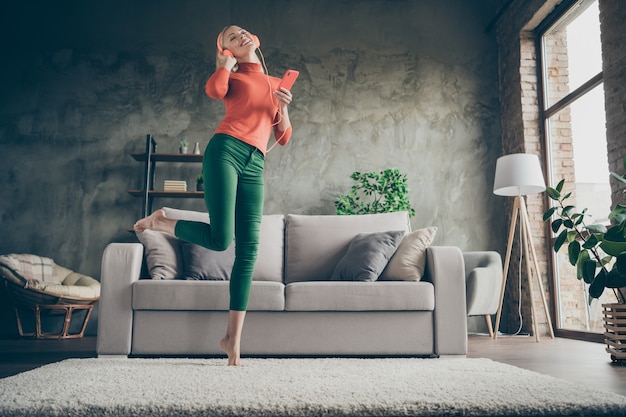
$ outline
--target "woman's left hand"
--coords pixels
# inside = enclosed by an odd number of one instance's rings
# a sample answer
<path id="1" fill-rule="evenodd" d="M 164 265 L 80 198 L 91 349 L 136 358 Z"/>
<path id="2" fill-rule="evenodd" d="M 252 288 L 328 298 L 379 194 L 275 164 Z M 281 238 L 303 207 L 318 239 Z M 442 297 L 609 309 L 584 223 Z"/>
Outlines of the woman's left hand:
<path id="1" fill-rule="evenodd" d="M 292 101 L 293 96 L 292 95 L 290 91 L 285 88 L 280 88 L 282 89 L 274 91 L 275 96 L 279 101 L 282 106 L 286 106 L 290 104 Z"/>

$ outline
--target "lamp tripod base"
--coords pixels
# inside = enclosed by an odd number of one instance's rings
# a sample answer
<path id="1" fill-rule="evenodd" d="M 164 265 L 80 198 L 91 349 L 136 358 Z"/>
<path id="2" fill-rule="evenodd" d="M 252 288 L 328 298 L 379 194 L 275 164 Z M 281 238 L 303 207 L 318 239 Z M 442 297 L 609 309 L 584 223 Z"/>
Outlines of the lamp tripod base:
<path id="1" fill-rule="evenodd" d="M 554 333 L 550 314 L 540 273 L 536 254 L 532 240 L 529 218 L 525 202 L 522 196 L 516 196 L 514 202 L 511 223 L 509 230 L 507 248 L 503 273 L 503 281 L 500 294 L 499 306 L 496 317 L 495 330 L 492 338 L 497 339 L 508 273 L 510 263 L 512 246 L 518 217 L 520 218 L 522 233 L 521 245 L 525 262 L 530 295 L 533 329 L 537 343 L 540 341 L 537 323 L 536 308 L 533 296 L 533 275 L 537 280 L 539 289 L 550 335 L 554 340 Z M 533 266 L 535 274 L 533 274 Z"/>

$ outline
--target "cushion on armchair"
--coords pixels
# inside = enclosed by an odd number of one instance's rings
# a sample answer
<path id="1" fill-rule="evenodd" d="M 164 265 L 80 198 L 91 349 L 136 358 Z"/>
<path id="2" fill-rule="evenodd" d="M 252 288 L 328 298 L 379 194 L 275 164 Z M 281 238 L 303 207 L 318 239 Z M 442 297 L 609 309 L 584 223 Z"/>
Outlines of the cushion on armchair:
<path id="1" fill-rule="evenodd" d="M 0 256 L 0 276 L 7 281 L 14 284 L 23 289 L 32 289 L 42 293 L 33 300 L 43 304 L 56 303 L 59 297 L 68 297 L 90 299 L 100 297 L 100 283 L 93 278 L 76 272 L 56 264 L 52 259 L 30 254 L 11 254 Z"/>
<path id="2" fill-rule="evenodd" d="M 55 266 L 55 262 L 49 258 L 31 254 L 9 254 L 0 256 L 0 264 L 12 272 L 7 278 L 19 285 L 37 285 L 37 283 L 50 283 L 55 284 L 60 282 Z"/>

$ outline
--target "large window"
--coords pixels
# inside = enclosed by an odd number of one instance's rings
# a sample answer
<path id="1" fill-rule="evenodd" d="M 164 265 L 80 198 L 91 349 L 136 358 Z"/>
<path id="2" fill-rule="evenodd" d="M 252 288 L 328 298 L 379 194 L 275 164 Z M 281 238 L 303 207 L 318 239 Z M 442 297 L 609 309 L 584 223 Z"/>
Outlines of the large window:
<path id="1" fill-rule="evenodd" d="M 570 202 L 580 211 L 584 208 L 588 209 L 587 224 L 607 223 L 611 204 L 605 123 L 604 98 L 599 13 L 597 0 L 567 1 L 560 14 L 539 31 L 543 94 L 543 117 L 546 145 L 549 162 L 549 181 L 553 187 L 563 178 L 566 182 L 565 190 L 573 192 Z M 597 333 L 603 332 L 601 303 L 616 301 L 612 292 L 606 291 L 601 299 L 588 304 L 587 285 L 576 278 L 576 269 L 568 262 L 567 245 L 558 253 L 551 252 L 554 267 L 557 329 Z"/>

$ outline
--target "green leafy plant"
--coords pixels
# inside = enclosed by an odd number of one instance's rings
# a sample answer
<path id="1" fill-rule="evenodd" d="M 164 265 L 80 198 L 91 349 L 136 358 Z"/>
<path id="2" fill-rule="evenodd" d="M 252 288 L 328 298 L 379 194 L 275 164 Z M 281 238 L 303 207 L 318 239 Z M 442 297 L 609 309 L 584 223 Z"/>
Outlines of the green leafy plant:
<path id="1" fill-rule="evenodd" d="M 367 173 L 354 172 L 350 178 L 358 183 L 352 186 L 350 193 L 339 196 L 335 203 L 337 214 L 342 215 L 365 214 L 391 212 L 407 210 L 410 216 L 415 216 L 415 211 L 412 207 L 408 197 L 409 189 L 407 182 L 407 176 L 403 174 L 397 168 L 384 170 L 379 172 L 365 172 Z M 368 200 L 363 202 L 362 198 Z"/>
<path id="2" fill-rule="evenodd" d="M 547 193 L 557 204 L 544 213 L 543 220 L 548 222 L 556 213 L 556 218 L 550 223 L 553 232 L 558 234 L 554 244 L 554 251 L 558 252 L 564 244 L 567 244 L 569 263 L 577 268 L 577 278 L 582 280 L 589 285 L 589 305 L 594 298 L 599 298 L 606 288 L 612 288 L 620 303 L 625 303 L 625 298 L 619 288 L 626 287 L 626 206 L 618 204 L 611 211 L 609 218 L 612 222 L 612 226 L 608 228 L 600 224 L 586 225 L 585 220 L 587 209 L 577 212 L 574 206 L 566 203 L 572 193 L 562 194 L 565 180 L 561 180 L 555 188 L 547 187 Z M 626 184 L 626 174 L 622 176 L 610 173 L 621 182 Z M 626 170 L 626 156 L 623 163 Z"/>

